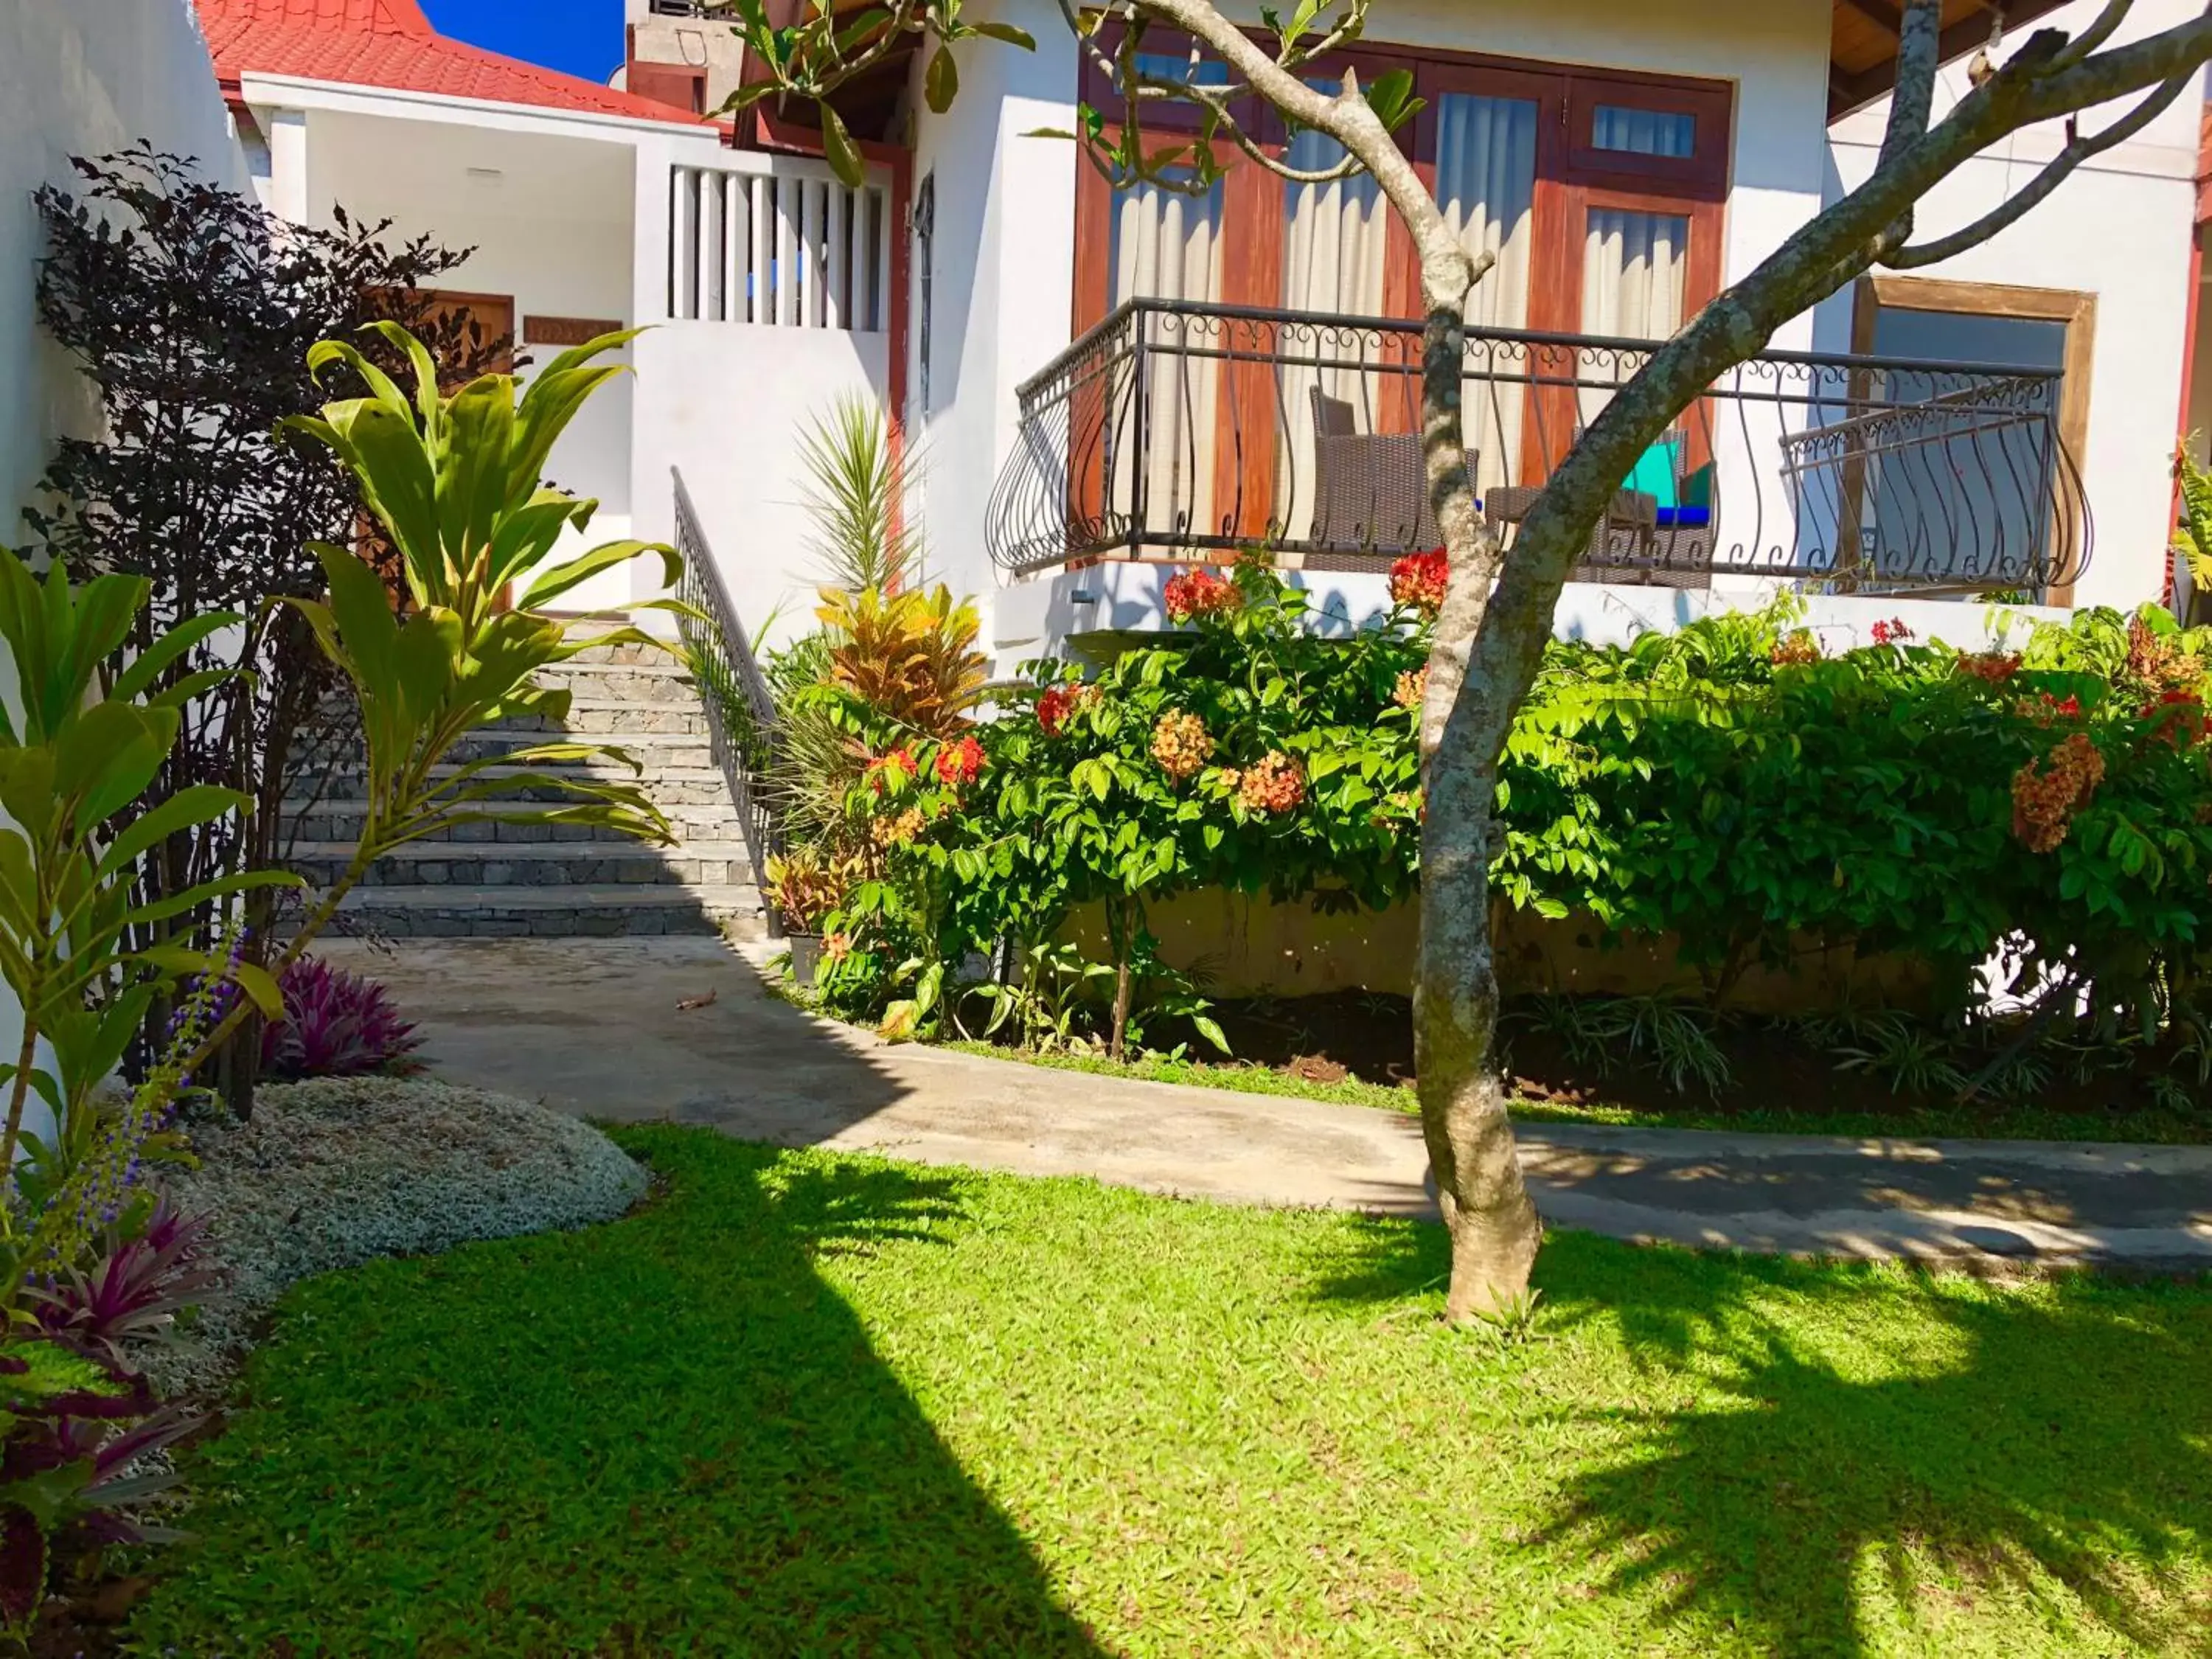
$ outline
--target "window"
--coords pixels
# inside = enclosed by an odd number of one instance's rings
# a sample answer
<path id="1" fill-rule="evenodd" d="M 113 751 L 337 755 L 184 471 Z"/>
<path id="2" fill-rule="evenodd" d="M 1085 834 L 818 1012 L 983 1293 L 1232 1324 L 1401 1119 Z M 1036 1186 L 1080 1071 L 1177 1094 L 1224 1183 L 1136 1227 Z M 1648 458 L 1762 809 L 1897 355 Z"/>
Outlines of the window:
<path id="1" fill-rule="evenodd" d="M 1423 106 L 1401 138 L 1467 247 L 1495 261 L 1468 297 L 1467 319 L 1476 328 L 1648 338 L 1666 337 L 1718 289 L 1733 103 L 1729 84 L 1375 46 L 1312 64 L 1314 83 L 1334 89 L 1348 65 L 1369 78 L 1391 69 L 1411 71 Z M 1238 163 L 1202 202 L 1145 186 L 1117 193 L 1079 159 L 1073 325 L 1079 333 L 1130 298 L 1177 299 L 1337 317 L 1418 317 L 1420 283 L 1412 243 L 1369 177 L 1301 184 Z M 1249 535 L 1310 520 L 1322 410 L 1357 434 L 1413 433 L 1418 428 L 1418 355 L 1400 337 L 1337 331 L 1275 377 L 1265 367 L 1231 366 L 1182 401 L 1175 434 L 1190 492 L 1240 504 L 1239 522 L 1222 533 Z M 1619 353 L 1584 353 L 1591 386 L 1489 395 L 1465 411 L 1479 493 L 1507 478 L 1542 475 L 1549 462 L 1533 452 L 1546 433 L 1556 440 L 1603 406 Z M 1244 131 L 1301 172 L 1325 172 L 1342 153 L 1323 133 L 1296 131 L 1249 97 L 1231 111 Z M 1273 451 L 1210 429 L 1232 420 L 1236 406 L 1280 409 Z M 1156 29 L 1146 35 L 1146 67 L 1164 76 L 1193 74 L 1188 46 Z M 1198 142 L 1196 115 L 1170 103 L 1147 112 L 1147 131 L 1163 143 Z M 1087 59 L 1079 96 L 1110 116 L 1122 100 Z M 1218 65 L 1200 59 L 1197 76 L 1218 82 Z M 1238 160 L 1226 141 L 1213 141 L 1224 165 Z M 1116 25 L 1107 24 L 1100 44 L 1111 53 Z"/>
<path id="2" fill-rule="evenodd" d="M 2064 516 L 2075 511 L 2074 473 L 2085 446 L 2096 301 L 2087 293 L 1885 276 L 1862 278 L 1856 297 L 1852 349 L 1896 365 L 1868 372 L 1860 396 L 1899 406 L 1923 438 L 1931 419 L 1942 421 L 1939 443 L 1899 447 L 1888 456 L 1874 442 L 1857 482 L 1858 539 L 1869 559 L 1953 557 L 1984 576 L 1992 560 L 2016 562 L 2023 571 L 2071 542 Z M 2057 374 L 2056 398 L 2037 396 L 2015 407 L 2001 398 L 1957 405 L 1941 369 L 1946 364 Z M 2070 603 L 2070 586 L 2045 595 L 2050 604 Z M 2041 480 L 2039 489 L 2021 490 L 2021 480 Z"/>

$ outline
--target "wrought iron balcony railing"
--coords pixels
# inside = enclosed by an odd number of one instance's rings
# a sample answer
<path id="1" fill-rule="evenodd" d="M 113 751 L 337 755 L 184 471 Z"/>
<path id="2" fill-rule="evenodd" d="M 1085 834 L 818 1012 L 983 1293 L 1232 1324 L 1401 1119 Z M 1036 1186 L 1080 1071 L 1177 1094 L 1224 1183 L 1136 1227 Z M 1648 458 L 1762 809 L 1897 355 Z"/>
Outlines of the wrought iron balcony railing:
<path id="1" fill-rule="evenodd" d="M 1419 451 L 1420 324 L 1162 301 L 1125 303 L 1020 388 L 1019 434 L 995 486 L 988 521 L 989 550 L 1001 571 L 1017 577 L 1094 556 L 1198 560 L 1255 544 L 1312 569 L 1381 569 L 1403 553 L 1440 546 Z M 2094 535 L 2079 472 L 2061 437 L 2058 371 L 1771 351 L 1747 362 L 1708 390 L 1634 467 L 1592 538 L 1576 579 L 1702 588 L 1717 573 L 1784 578 L 1831 590 L 2041 593 L 2070 584 L 2088 562 Z M 1471 466 L 1485 518 L 1509 544 L 1530 501 L 1587 422 L 1655 349 L 1651 343 L 1469 327 L 1462 410 Z"/>

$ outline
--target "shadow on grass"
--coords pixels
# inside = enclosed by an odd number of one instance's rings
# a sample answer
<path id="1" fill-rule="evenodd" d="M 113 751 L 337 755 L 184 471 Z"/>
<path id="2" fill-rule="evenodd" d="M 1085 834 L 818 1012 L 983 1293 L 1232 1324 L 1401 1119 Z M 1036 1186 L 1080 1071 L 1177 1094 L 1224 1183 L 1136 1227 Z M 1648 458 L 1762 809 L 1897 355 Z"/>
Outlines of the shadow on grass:
<path id="1" fill-rule="evenodd" d="M 1669 1610 L 1719 1617 L 1772 1653 L 1853 1656 L 1877 1646 L 1939 1651 L 1942 1615 L 1993 1595 L 2040 1607 L 2057 1629 L 2069 1614 L 2052 1581 L 2071 1591 L 2091 1627 L 2154 1651 L 2212 1652 L 2212 1282 L 2129 1285 L 2077 1277 L 2010 1290 L 1918 1274 L 1633 1247 L 1577 1233 L 1553 1233 L 1535 1270 L 1550 1335 L 1625 1349 L 1636 1400 L 1680 1405 L 1560 1410 L 1555 1438 L 1620 1447 L 1565 1478 L 1554 1515 L 1530 1547 L 1614 1563 L 1602 1593 L 1654 1592 Z M 1449 1259 L 1440 1226 L 1378 1220 L 1325 1270 L 1318 1294 L 1360 1303 L 1439 1295 Z"/>
<path id="2" fill-rule="evenodd" d="M 814 1263 L 945 1237 L 964 1224 L 957 1182 L 900 1165 L 812 1160 L 680 1129 L 637 1128 L 620 1137 L 665 1176 L 669 1188 L 643 1213 L 611 1227 L 471 1248 L 431 1260 L 386 1263 L 303 1285 L 249 1376 L 254 1404 L 197 1456 L 190 1478 L 236 1496 L 193 1516 L 202 1538 L 136 1620 L 132 1633 L 151 1651 L 464 1655 L 1092 1655 L 1100 1651 L 1060 1603 L 1020 1534 L 963 1468 Z"/>

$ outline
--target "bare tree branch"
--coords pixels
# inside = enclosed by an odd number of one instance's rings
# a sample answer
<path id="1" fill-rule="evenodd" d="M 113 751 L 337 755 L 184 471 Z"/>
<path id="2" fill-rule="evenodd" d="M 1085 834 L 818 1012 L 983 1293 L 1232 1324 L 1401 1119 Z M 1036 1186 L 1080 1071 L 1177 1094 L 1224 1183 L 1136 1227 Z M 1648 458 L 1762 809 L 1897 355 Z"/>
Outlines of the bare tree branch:
<path id="1" fill-rule="evenodd" d="M 1885 162 L 1924 136 L 1929 127 L 1940 57 L 1942 0 L 1908 0 L 1899 21 L 1899 40 L 1894 88 L 1881 155 Z"/>
<path id="2" fill-rule="evenodd" d="M 2106 6 L 2096 19 L 2059 52 L 2054 61 L 2055 66 L 2063 68 L 2086 58 L 2104 44 L 2132 10 L 2136 0 L 2108 0 Z"/>
<path id="3" fill-rule="evenodd" d="M 2060 152 L 2027 186 L 1986 215 L 1955 233 L 1928 242 L 1909 246 L 1883 255 L 1879 262 L 1890 269 L 1910 270 L 1940 263 L 1986 241 L 2017 221 L 2050 196 L 2083 161 L 2115 146 L 2142 131 L 2180 95 L 2197 83 L 2197 72 L 2173 76 L 2142 100 L 2132 111 L 2100 133 L 2087 137 L 2075 133 Z"/>

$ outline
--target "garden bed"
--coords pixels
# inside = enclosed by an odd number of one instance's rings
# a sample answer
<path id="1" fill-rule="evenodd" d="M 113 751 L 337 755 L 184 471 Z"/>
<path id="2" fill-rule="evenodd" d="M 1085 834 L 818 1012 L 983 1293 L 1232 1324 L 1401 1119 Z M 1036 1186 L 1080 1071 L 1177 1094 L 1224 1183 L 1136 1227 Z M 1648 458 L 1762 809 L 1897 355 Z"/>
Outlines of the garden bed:
<path id="1" fill-rule="evenodd" d="M 2161 1072 L 2185 1084 L 2190 1076 L 2126 1046 L 2095 1051 L 2034 1045 L 2029 1051 L 2046 1079 L 2027 1098 L 1985 1097 L 1960 1104 L 1956 1086 L 1899 1090 L 1890 1080 L 1898 1070 L 1941 1065 L 1969 1079 L 1980 1069 L 1981 1049 L 1938 1047 L 1929 1027 L 1869 1024 L 1855 1039 L 1870 1062 L 1847 1067 L 1853 1034 L 1802 1022 L 1692 1019 L 1728 1073 L 1717 1088 L 1678 1085 L 1655 1060 L 1598 1036 L 1577 1044 L 1555 1029 L 1602 1002 L 1524 1000 L 1508 1006 L 1505 1041 L 1519 1116 L 1620 1124 L 1798 1133 L 2212 1143 L 2212 1097 L 2200 1089 L 2194 1109 L 2159 1103 L 2149 1085 Z M 1402 997 L 1342 993 L 1289 1000 L 1237 1000 L 1212 1006 L 1237 1060 L 1212 1062 L 1194 1031 L 1169 1028 L 1160 1039 L 1185 1051 L 1176 1060 L 1140 1059 L 1120 1068 L 1100 1058 L 1048 1057 L 1042 1062 L 1189 1085 L 1312 1097 L 1408 1111 L 1416 1109 L 1410 1002 Z M 1036 1060 L 971 1042 L 966 1051 Z"/>

